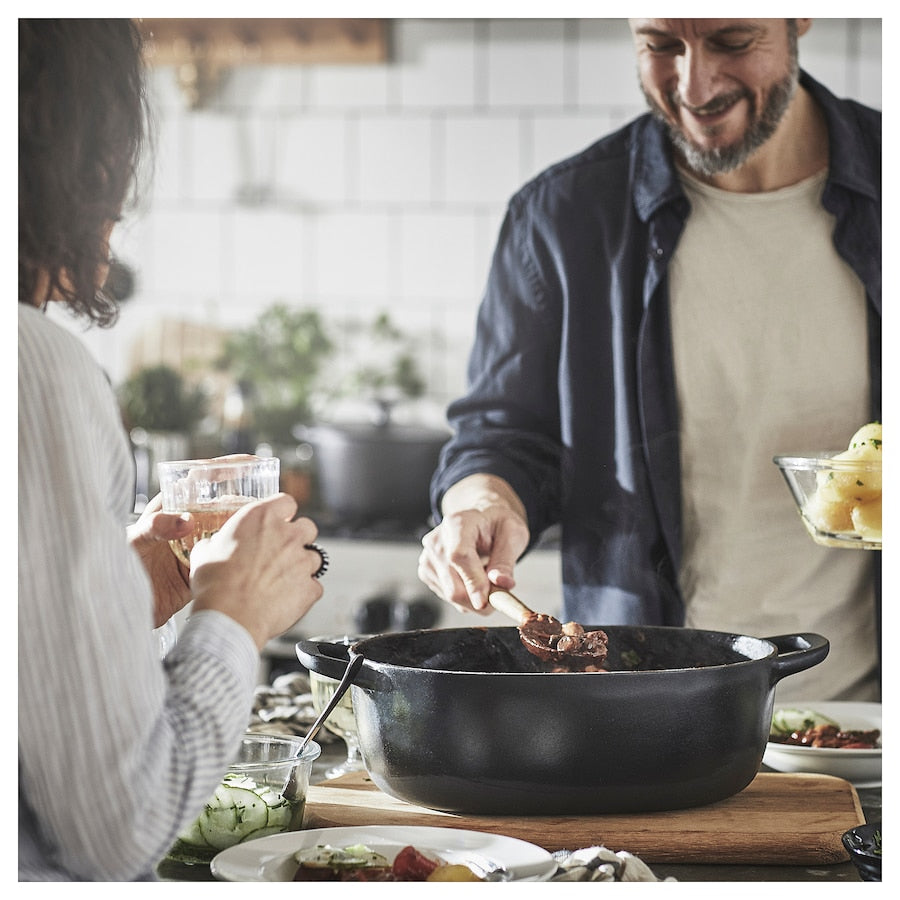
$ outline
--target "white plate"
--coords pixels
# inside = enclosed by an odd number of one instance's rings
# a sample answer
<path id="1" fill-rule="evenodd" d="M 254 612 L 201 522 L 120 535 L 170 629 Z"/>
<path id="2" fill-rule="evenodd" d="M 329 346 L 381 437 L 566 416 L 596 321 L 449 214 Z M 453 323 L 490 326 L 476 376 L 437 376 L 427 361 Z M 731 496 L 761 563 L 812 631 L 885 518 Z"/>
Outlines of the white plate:
<path id="1" fill-rule="evenodd" d="M 778 771 L 787 772 L 806 772 L 832 775 L 845 779 L 858 788 L 875 787 L 880 786 L 882 775 L 882 751 L 880 747 L 873 750 L 805 747 L 768 742 L 763 759 L 764 764 Z M 818 712 L 832 719 L 845 729 L 882 729 L 882 707 L 881 703 L 788 701 L 780 704 L 776 702 L 776 707 L 808 709 Z"/>
<path id="2" fill-rule="evenodd" d="M 475 831 L 434 827 L 361 826 L 357 827 L 338 827 L 283 833 L 238 844 L 219 853 L 209 865 L 213 876 L 222 881 L 272 882 L 291 881 L 298 867 L 293 855 L 299 850 L 320 844 L 342 847 L 363 844 L 392 860 L 402 848 L 410 845 L 424 852 L 434 854 L 452 863 L 464 863 L 468 853 L 475 861 L 486 860 L 507 870 L 513 881 L 545 881 L 556 871 L 556 863 L 546 850 L 522 840 Z"/>

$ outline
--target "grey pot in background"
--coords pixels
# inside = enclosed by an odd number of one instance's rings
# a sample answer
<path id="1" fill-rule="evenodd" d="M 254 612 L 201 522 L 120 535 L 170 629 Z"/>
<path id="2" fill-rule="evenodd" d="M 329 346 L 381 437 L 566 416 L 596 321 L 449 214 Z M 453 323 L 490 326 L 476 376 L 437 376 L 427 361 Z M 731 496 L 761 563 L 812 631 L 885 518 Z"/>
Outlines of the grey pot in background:
<path id="1" fill-rule="evenodd" d="M 399 424 L 389 420 L 380 424 L 321 424 L 298 429 L 297 436 L 311 445 L 320 501 L 324 509 L 342 521 L 358 524 L 387 520 L 411 524 L 426 523 L 430 513 L 429 486 L 442 446 L 450 437 L 449 431 L 420 425 Z"/>

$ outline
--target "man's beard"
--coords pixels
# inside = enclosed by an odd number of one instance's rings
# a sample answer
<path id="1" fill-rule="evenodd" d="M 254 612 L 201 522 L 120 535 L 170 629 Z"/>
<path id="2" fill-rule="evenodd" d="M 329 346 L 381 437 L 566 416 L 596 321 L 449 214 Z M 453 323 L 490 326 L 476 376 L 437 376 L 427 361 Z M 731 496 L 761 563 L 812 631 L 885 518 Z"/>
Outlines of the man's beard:
<path id="1" fill-rule="evenodd" d="M 799 74 L 795 41 L 789 71 L 785 78 L 771 87 L 761 113 L 756 109 L 754 97 L 748 91 L 717 98 L 706 107 L 722 106 L 722 100 L 734 100 L 745 97 L 750 106 L 749 115 L 750 123 L 744 135 L 736 142 L 728 146 L 710 149 L 701 148 L 693 142 L 647 92 L 641 83 L 641 88 L 653 115 L 666 125 L 671 140 L 676 150 L 690 170 L 705 176 L 713 176 L 733 171 L 745 163 L 753 153 L 771 137 L 777 128 L 796 91 Z M 674 113 L 680 108 L 680 101 L 673 91 L 666 99 Z"/>

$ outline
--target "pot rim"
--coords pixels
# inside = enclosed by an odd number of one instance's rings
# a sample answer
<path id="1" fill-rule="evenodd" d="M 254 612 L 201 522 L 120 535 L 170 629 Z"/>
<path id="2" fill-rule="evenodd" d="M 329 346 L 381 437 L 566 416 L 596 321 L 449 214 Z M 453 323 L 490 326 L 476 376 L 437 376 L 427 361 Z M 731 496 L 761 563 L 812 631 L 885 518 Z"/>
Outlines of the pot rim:
<path id="1" fill-rule="evenodd" d="M 639 630 L 654 633 L 685 633 L 731 639 L 732 645 L 750 642 L 759 648 L 761 654 L 730 662 L 705 665 L 639 670 L 618 670 L 598 672 L 499 672 L 431 668 L 373 659 L 367 653 L 369 648 L 377 648 L 380 642 L 424 634 L 482 631 L 517 631 L 516 626 L 478 626 L 441 629 L 424 629 L 402 632 L 391 632 L 366 637 L 346 645 L 335 645 L 319 642 L 318 646 L 328 646 L 339 654 L 331 659 L 346 665 L 353 656 L 362 655 L 366 657 L 363 668 L 384 676 L 397 672 L 425 672 L 446 677 L 504 677 L 533 678 L 549 675 L 560 677 L 600 676 L 619 679 L 653 676 L 657 677 L 683 673 L 712 672 L 750 665 L 771 667 L 773 683 L 787 676 L 814 666 L 827 656 L 830 646 L 828 640 L 819 634 L 809 632 L 763 638 L 705 629 L 692 629 L 675 626 L 637 626 L 627 625 L 605 626 L 590 625 L 591 630 L 599 628 L 613 633 L 618 630 Z M 302 651 L 310 656 L 323 655 L 310 652 L 309 642 L 298 642 L 297 647 L 298 656 Z M 362 687 L 366 677 L 361 673 L 354 683 Z"/>

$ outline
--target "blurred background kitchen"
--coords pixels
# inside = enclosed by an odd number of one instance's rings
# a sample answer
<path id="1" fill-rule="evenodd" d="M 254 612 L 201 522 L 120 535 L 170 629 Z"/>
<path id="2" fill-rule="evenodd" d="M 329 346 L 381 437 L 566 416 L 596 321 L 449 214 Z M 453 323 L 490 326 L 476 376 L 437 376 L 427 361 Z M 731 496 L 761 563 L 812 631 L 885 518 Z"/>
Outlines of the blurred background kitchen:
<path id="1" fill-rule="evenodd" d="M 644 111 L 626 19 L 144 20 L 153 33 L 151 99 L 158 126 L 152 186 L 113 234 L 114 289 L 123 299 L 120 320 L 112 330 L 93 329 L 82 335 L 118 389 L 138 460 L 139 498 L 154 491 L 153 460 L 236 451 L 272 452 L 282 458 L 283 484 L 319 522 L 332 559 L 323 602 L 303 621 L 304 634 L 355 632 L 473 623 L 432 599 L 415 578 L 419 539 L 428 527 L 427 476 L 443 432 L 445 403 L 462 392 L 474 319 L 506 200 L 527 179 Z M 835 93 L 882 108 L 881 19 L 818 19 L 800 43 L 800 64 Z M 550 535 L 517 573 L 534 605 L 552 612 L 560 604 L 558 557 Z M 270 652 L 273 667 L 297 668 L 290 638 Z"/>

